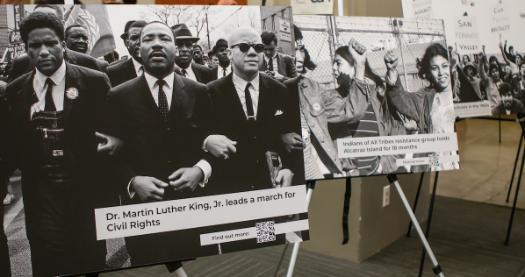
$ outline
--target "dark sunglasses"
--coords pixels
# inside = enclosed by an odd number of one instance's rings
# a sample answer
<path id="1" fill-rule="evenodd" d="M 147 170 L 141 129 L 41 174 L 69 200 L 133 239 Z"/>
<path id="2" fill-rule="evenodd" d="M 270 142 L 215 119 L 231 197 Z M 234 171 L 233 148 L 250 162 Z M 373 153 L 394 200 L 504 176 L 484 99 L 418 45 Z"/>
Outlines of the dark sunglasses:
<path id="1" fill-rule="evenodd" d="M 232 48 L 238 46 L 241 51 L 241 52 L 245 53 L 249 51 L 249 49 L 253 47 L 256 53 L 262 53 L 260 52 L 264 51 L 264 45 L 262 44 L 252 44 L 244 43 L 240 43 L 232 46 Z"/>

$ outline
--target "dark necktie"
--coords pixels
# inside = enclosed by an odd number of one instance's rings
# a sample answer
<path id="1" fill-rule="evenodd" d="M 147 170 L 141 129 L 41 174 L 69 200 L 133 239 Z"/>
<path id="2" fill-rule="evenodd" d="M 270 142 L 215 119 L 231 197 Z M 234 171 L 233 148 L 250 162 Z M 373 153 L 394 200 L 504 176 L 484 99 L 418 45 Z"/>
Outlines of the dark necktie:
<path id="1" fill-rule="evenodd" d="M 227 76 L 226 75 L 226 73 L 227 67 L 222 67 L 223 71 L 223 77 Z"/>
<path id="2" fill-rule="evenodd" d="M 56 108 L 52 95 L 53 88 L 55 84 L 54 83 L 51 79 L 52 78 L 47 78 L 46 82 L 47 88 L 45 96 L 45 105 L 44 110 L 47 111 L 56 111 Z"/>
<path id="3" fill-rule="evenodd" d="M 274 71 L 273 64 L 273 57 L 270 57 L 268 61 L 268 70 L 270 71 Z"/>
<path id="4" fill-rule="evenodd" d="M 165 81 L 161 79 L 160 79 L 156 82 L 159 88 L 158 91 L 158 107 L 161 114 L 165 122 L 167 122 L 169 109 L 168 103 L 166 95 L 163 90 L 163 86 L 167 84 L 166 83 Z"/>
<path id="5" fill-rule="evenodd" d="M 249 89 L 251 85 L 251 83 L 247 83 L 245 90 L 245 98 L 246 102 L 247 116 L 248 120 L 255 120 L 255 118 L 252 100 Z"/>
<path id="6" fill-rule="evenodd" d="M 181 71 L 184 77 L 188 77 L 186 69 L 181 69 Z"/>

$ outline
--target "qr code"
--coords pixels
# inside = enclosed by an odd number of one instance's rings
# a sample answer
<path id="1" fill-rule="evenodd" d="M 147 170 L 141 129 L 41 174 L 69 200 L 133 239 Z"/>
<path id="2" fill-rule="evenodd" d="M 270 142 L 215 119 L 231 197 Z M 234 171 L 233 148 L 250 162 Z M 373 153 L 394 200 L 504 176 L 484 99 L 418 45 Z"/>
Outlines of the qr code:
<path id="1" fill-rule="evenodd" d="M 440 167 L 441 165 L 441 163 L 438 155 L 433 154 L 429 156 L 429 162 L 430 166 L 435 167 Z"/>
<path id="2" fill-rule="evenodd" d="M 275 222 L 273 221 L 266 221 L 268 222 L 264 222 L 256 223 L 255 227 L 256 229 L 257 243 L 264 243 L 274 241 L 276 240 L 275 229 Z"/>

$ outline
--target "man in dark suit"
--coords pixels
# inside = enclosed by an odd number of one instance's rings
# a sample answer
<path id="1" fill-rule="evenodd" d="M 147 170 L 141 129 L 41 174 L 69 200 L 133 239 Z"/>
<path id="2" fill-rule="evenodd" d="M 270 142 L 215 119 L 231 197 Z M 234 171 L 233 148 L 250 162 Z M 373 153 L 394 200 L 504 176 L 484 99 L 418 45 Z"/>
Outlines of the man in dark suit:
<path id="1" fill-rule="evenodd" d="M 211 70 L 207 67 L 203 65 L 193 62 L 193 46 L 199 39 L 198 37 L 194 37 L 191 32 L 185 24 L 178 24 L 171 27 L 175 36 L 175 42 L 178 49 L 178 55 L 175 60 L 175 62 L 178 67 L 178 72 L 183 76 L 192 80 L 205 84 L 209 82 L 211 77 Z"/>
<path id="2" fill-rule="evenodd" d="M 283 82 L 288 79 L 296 77 L 297 75 L 293 58 L 290 56 L 277 52 L 276 49 L 278 43 L 277 36 L 271 32 L 266 31 L 261 34 L 261 38 L 264 45 L 264 56 L 262 64 L 261 62 L 260 70 L 263 71 L 277 80 Z"/>
<path id="3" fill-rule="evenodd" d="M 113 87 L 139 76 L 143 74 L 143 66 L 139 51 L 140 51 L 140 33 L 142 29 L 146 24 L 146 22 L 142 20 L 136 21 L 129 21 L 126 23 L 124 32 L 121 37 L 131 57 L 126 60 L 122 60 L 111 64 L 108 68 L 108 75 Z"/>
<path id="4" fill-rule="evenodd" d="M 25 18 L 20 25 L 21 36 L 25 44 L 28 56 L 35 68 L 9 84 L 7 90 L 8 119 L 7 124 L 7 160 L 2 171 L 11 173 L 13 168 L 21 169 L 22 176 L 22 189 L 24 205 L 27 237 L 30 245 L 33 275 L 38 276 L 60 275 L 82 272 L 99 271 L 105 269 L 105 241 L 96 241 L 94 213 L 94 209 L 103 205 L 105 188 L 99 187 L 101 183 L 96 174 L 99 170 L 97 148 L 99 144 L 96 132 L 104 119 L 98 109 L 103 106 L 110 87 L 108 77 L 100 72 L 68 63 L 64 58 L 64 28 L 60 20 L 52 14 L 34 12 Z"/>
<path id="5" fill-rule="evenodd" d="M 65 59 L 68 63 L 77 65 L 93 69 L 99 71 L 106 72 L 107 62 L 99 60 L 86 54 L 73 51 L 65 47 Z M 35 65 L 31 63 L 31 59 L 26 55 L 22 55 L 14 60 L 11 66 L 8 76 L 8 82 L 14 80 L 25 73 L 32 71 L 34 69 Z M 60 5 L 36 5 L 33 12 L 39 12 L 44 13 L 51 14 L 55 16 L 61 20 L 63 20 L 63 12 Z"/>
<path id="6" fill-rule="evenodd" d="M 259 35 L 252 29 L 237 29 L 231 36 L 229 40 L 230 50 L 230 58 L 232 62 L 233 72 L 224 78 L 212 82 L 208 84 L 213 107 L 213 134 L 220 134 L 208 136 L 204 143 L 205 149 L 215 156 L 224 160 L 214 163 L 213 187 L 217 188 L 223 193 L 229 193 L 291 185 L 293 174 L 287 167 L 287 161 L 283 159 L 281 169 L 273 172 L 267 164 L 269 151 L 282 157 L 283 146 L 279 143 L 281 135 L 292 131 L 286 123 L 287 107 L 286 89 L 283 85 L 264 74 L 259 73 L 260 54 L 264 48 Z M 272 161 L 277 162 L 278 156 L 274 155 Z"/>
<path id="7" fill-rule="evenodd" d="M 120 185 L 124 201 L 133 204 L 154 201 L 180 199 L 202 195 L 208 178 L 211 174 L 211 165 L 204 159 L 205 155 L 201 148 L 203 141 L 210 129 L 209 125 L 211 105 L 206 86 L 173 73 L 176 48 L 174 35 L 168 26 L 160 22 L 150 22 L 142 29 L 140 41 L 140 53 L 144 63 L 144 74 L 113 88 L 108 99 L 108 120 L 107 132 L 122 139 L 125 143 L 120 155 L 121 161 L 115 164 L 116 183 Z M 131 258 L 131 265 L 140 265 L 149 264 L 176 257 L 193 257 L 202 255 L 200 244 L 198 233 L 193 230 L 183 230 L 126 238 L 126 245 Z"/>
<path id="8" fill-rule="evenodd" d="M 231 73 L 231 63 L 229 57 L 229 51 L 228 44 L 226 40 L 221 38 L 217 40 L 216 44 L 213 48 L 213 53 L 217 56 L 218 62 L 218 66 L 213 67 L 211 74 L 211 81 L 216 80 L 226 76 Z"/>

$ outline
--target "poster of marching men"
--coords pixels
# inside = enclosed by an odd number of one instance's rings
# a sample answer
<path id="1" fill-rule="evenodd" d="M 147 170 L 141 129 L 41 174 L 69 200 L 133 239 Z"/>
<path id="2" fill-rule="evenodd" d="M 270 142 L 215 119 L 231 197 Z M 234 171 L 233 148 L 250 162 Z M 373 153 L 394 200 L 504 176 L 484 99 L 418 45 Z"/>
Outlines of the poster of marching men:
<path id="1" fill-rule="evenodd" d="M 172 271 L 181 266 L 181 262 L 194 258 L 286 243 L 287 239 L 308 240 L 308 224 L 302 151 L 293 149 L 294 131 L 300 128 L 298 104 L 289 96 L 284 82 L 297 76 L 292 50 L 291 11 L 289 7 L 229 6 L 152 6 L 28 5 L 19 7 L 25 12 L 17 18 L 17 30 L 25 51 L 8 63 L 7 78 L 1 83 L 0 126 L 4 131 L 0 143 L 0 196 L 10 202 L 1 211 L 3 226 L 0 236 L 0 276 L 44 276 L 73 275 L 163 263 Z"/>
<path id="2" fill-rule="evenodd" d="M 452 64 L 452 79 L 456 112 L 459 117 L 470 117 L 492 115 L 513 114 L 523 108 L 525 88 L 525 67 L 522 63 L 525 46 L 525 39 L 520 34 L 524 16 L 524 2 L 519 0 L 450 0 L 440 1 L 430 0 L 428 4 L 432 17 L 444 19 L 450 57 Z M 410 0 L 403 0 L 403 11 L 405 17 L 418 17 L 416 1 Z"/>
<path id="3" fill-rule="evenodd" d="M 296 66 L 299 77 L 286 82 L 288 89 L 300 99 L 301 113 L 298 117 L 302 124 L 301 133 L 304 145 L 305 175 L 306 180 L 316 180 L 342 177 L 365 176 L 426 171 L 453 170 L 459 168 L 458 146 L 454 126 L 455 118 L 449 61 L 442 20 L 429 19 L 413 19 L 317 16 L 294 16 L 296 48 Z"/>

